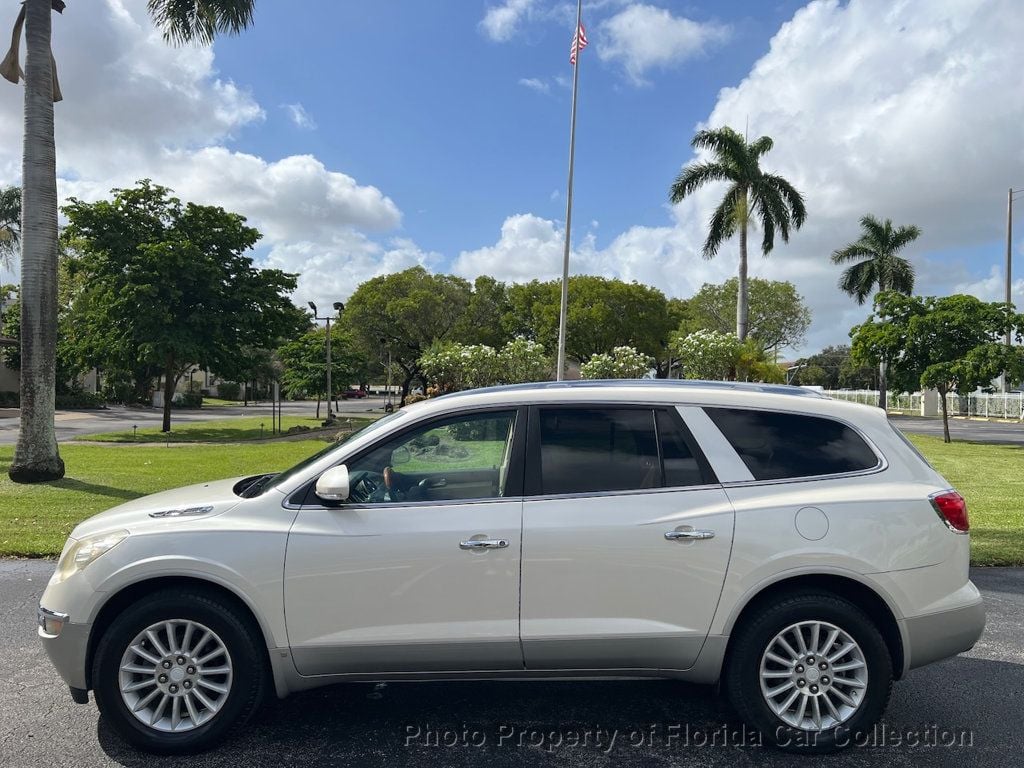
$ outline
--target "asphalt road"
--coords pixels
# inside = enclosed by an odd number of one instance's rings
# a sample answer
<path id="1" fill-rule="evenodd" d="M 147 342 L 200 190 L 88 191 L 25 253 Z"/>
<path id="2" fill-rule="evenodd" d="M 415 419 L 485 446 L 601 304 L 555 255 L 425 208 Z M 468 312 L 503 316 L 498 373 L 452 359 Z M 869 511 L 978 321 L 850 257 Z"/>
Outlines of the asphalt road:
<path id="1" fill-rule="evenodd" d="M 161 767 L 166 766 L 357 766 L 578 766 L 808 766 L 803 757 L 777 753 L 746 737 L 712 689 L 673 682 L 507 683 L 392 684 L 377 693 L 371 685 L 345 685 L 303 693 L 267 705 L 245 732 L 214 752 L 180 761 L 141 754 L 125 746 L 106 726 L 93 705 L 74 705 L 35 638 L 35 606 L 54 565 L 50 561 L 0 561 L 0 755 L 0 766 L 15 768 L 44 765 Z M 970 653 L 913 672 L 896 686 L 884 723 L 872 746 L 858 746 L 820 762 L 832 766 L 991 766 L 1019 765 L 1024 749 L 1024 569 L 980 569 L 971 574 L 987 598 L 988 627 L 979 645 Z"/>
<path id="2" fill-rule="evenodd" d="M 159 425 L 162 419 L 162 411 L 156 408 L 112 406 L 104 410 L 58 411 L 54 420 L 58 442 L 68 441 L 77 436 L 102 432 L 131 430 L 132 426 L 147 427 Z M 195 410 L 174 410 L 172 418 L 174 423 L 214 420 L 242 417 L 263 416 L 270 427 L 272 410 L 270 403 L 246 407 L 219 406 Z M 363 415 L 372 410 L 379 414 L 384 404 L 384 398 L 368 397 L 363 399 L 342 400 L 336 412 L 345 415 Z M 16 443 L 19 427 L 17 411 L 6 408 L 0 415 L 0 445 Z M 285 401 L 282 405 L 282 414 L 315 416 L 317 403 Z M 326 414 L 322 406 L 321 415 Z"/>
<path id="3" fill-rule="evenodd" d="M 990 443 L 1019 444 L 1024 446 L 1024 424 L 1009 422 L 992 422 L 977 420 L 956 418 L 948 420 L 951 439 L 957 441 L 968 441 Z M 891 416 L 889 420 L 904 432 L 942 437 L 944 432 L 941 418 Z"/>

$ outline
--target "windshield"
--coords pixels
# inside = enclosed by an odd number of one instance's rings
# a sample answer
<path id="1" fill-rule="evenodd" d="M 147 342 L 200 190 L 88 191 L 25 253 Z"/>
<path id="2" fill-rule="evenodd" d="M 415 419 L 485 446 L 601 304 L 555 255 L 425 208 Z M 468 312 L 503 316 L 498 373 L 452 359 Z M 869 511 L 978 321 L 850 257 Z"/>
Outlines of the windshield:
<path id="1" fill-rule="evenodd" d="M 400 410 L 372 422 L 363 428 L 352 433 L 339 442 L 329 444 L 324 448 L 290 468 L 275 475 L 270 475 L 260 484 L 262 493 L 283 483 L 304 470 L 335 450 L 357 438 L 363 437 L 404 416 L 407 412 Z"/>

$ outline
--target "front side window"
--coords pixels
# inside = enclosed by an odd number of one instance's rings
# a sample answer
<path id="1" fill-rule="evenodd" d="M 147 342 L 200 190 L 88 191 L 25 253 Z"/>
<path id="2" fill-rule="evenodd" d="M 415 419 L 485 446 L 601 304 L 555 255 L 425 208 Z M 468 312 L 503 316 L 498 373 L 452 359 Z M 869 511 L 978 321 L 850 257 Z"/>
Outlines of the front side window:
<path id="1" fill-rule="evenodd" d="M 470 414 L 434 421 L 375 447 L 348 464 L 350 480 L 350 501 L 357 503 L 413 502 L 497 498 L 505 496 L 508 487 L 512 440 L 517 412 L 507 411 Z"/>
<path id="2" fill-rule="evenodd" d="M 579 408 L 541 408 L 539 414 L 540 494 L 582 493 L 644 489 L 661 487 L 663 482 L 653 411 L 645 409 Z"/>
<path id="3" fill-rule="evenodd" d="M 880 463 L 875 453 L 851 427 L 832 419 L 789 413 L 727 408 L 704 408 L 707 414 L 723 434 L 756 480 L 786 479 L 837 474 L 873 469 Z"/>

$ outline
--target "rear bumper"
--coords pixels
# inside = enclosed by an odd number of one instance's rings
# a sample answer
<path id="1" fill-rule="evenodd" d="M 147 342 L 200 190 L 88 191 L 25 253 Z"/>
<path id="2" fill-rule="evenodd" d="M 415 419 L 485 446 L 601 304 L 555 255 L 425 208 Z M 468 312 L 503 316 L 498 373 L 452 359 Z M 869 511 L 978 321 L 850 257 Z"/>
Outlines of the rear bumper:
<path id="1" fill-rule="evenodd" d="M 958 607 L 925 615 L 903 619 L 906 640 L 907 669 L 912 669 L 959 654 L 972 648 L 982 635 L 985 625 L 985 608 L 980 593 L 969 581 L 968 601 Z"/>

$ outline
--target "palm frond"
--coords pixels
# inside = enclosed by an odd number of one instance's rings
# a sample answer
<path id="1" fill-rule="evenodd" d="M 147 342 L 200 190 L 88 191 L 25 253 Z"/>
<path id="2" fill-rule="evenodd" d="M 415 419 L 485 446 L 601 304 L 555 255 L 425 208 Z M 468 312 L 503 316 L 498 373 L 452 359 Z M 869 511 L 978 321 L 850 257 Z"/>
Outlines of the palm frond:
<path id="1" fill-rule="evenodd" d="M 861 261 L 844 270 L 839 281 L 839 286 L 842 290 L 855 298 L 859 305 L 863 305 L 877 282 L 876 264 L 872 261 Z"/>
<path id="2" fill-rule="evenodd" d="M 677 203 L 707 183 L 717 181 L 737 181 L 735 171 L 721 163 L 694 163 L 682 169 L 670 189 L 670 199 L 672 203 Z"/>
<path id="3" fill-rule="evenodd" d="M 789 181 L 776 174 L 763 174 L 763 182 L 777 191 L 789 208 L 793 229 L 800 229 L 806 221 L 807 213 L 804 199 L 801 193 L 796 190 Z"/>
<path id="4" fill-rule="evenodd" d="M 709 232 L 703 248 L 702 254 L 705 259 L 711 259 L 716 255 L 723 242 L 728 239 L 735 233 L 737 226 L 737 211 L 742 202 L 745 192 L 741 185 L 734 185 L 729 190 L 713 214 L 709 222 Z"/>
<path id="5" fill-rule="evenodd" d="M 921 229 L 914 225 L 901 226 L 894 230 L 891 237 L 889 245 L 891 252 L 897 252 L 918 238 L 921 234 Z"/>
<path id="6" fill-rule="evenodd" d="M 255 0 L 147 0 L 147 8 L 154 22 L 162 31 L 165 40 L 177 45 L 194 42 L 205 45 L 211 44 L 217 35 L 235 35 L 251 25 L 253 20 Z"/>
<path id="7" fill-rule="evenodd" d="M 773 148 L 773 141 L 771 137 L 767 136 L 762 136 L 749 145 L 749 151 L 755 160 L 765 154 Z"/>
<path id="8" fill-rule="evenodd" d="M 728 125 L 717 129 L 709 129 L 698 131 L 690 142 L 695 149 L 708 149 L 718 155 L 720 160 L 728 158 L 733 165 L 739 166 L 744 163 L 747 153 L 746 145 L 742 136 Z"/>
<path id="9" fill-rule="evenodd" d="M 831 261 L 835 264 L 839 264 L 855 260 L 868 259 L 874 258 L 877 254 L 875 250 L 862 240 L 856 242 L 848 245 L 843 248 L 835 250 L 831 255 Z"/>

